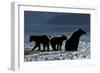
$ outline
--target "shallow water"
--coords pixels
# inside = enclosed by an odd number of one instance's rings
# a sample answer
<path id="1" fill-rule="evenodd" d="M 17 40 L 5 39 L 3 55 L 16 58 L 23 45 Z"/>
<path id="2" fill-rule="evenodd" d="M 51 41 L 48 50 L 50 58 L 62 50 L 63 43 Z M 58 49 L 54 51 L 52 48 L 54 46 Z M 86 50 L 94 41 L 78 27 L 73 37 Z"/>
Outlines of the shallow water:
<path id="1" fill-rule="evenodd" d="M 35 52 L 35 54 L 33 53 L 28 55 L 24 55 L 24 60 L 25 62 L 38 61 L 46 61 L 59 60 L 69 60 L 82 59 L 90 59 L 90 42 L 82 41 L 79 42 L 78 51 L 73 52 L 69 52 L 64 50 L 64 46 L 65 44 L 62 45 L 62 51 L 55 51 L 45 52 L 41 52 L 36 54 Z M 32 49 L 32 45 L 29 46 L 28 44 L 27 47 L 25 50 L 28 51 Z M 50 48 L 52 49 L 51 46 Z"/>

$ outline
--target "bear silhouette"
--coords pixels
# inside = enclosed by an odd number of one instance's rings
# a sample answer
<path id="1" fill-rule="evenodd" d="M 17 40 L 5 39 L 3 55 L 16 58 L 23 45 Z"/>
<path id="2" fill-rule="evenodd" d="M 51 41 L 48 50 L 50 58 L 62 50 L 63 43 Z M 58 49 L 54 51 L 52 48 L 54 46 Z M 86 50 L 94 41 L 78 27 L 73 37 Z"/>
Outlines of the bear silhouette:
<path id="1" fill-rule="evenodd" d="M 80 38 L 82 35 L 86 34 L 86 32 L 84 30 L 80 29 L 76 30 L 78 31 L 73 32 L 72 36 L 65 42 L 65 51 L 77 51 L 78 50 L 78 46 Z"/>
<path id="2" fill-rule="evenodd" d="M 43 46 L 43 51 L 47 50 L 46 49 L 46 46 L 48 51 L 49 51 L 49 38 L 45 35 L 37 36 L 33 35 L 32 37 L 31 35 L 29 41 L 32 42 L 32 41 L 35 42 L 35 46 L 33 47 L 32 51 L 36 48 L 38 47 L 39 52 L 41 49 L 41 43 Z"/>
<path id="3" fill-rule="evenodd" d="M 56 51 L 60 50 L 61 52 L 61 49 L 63 41 L 67 39 L 67 37 L 63 35 L 60 37 L 54 37 L 50 39 L 50 43 L 54 51 Z"/>

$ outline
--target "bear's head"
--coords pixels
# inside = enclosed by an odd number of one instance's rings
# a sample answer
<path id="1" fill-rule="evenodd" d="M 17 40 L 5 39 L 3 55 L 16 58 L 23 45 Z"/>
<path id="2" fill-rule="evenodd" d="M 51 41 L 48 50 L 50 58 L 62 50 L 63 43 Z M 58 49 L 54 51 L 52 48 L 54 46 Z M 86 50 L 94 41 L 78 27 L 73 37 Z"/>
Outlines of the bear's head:
<path id="1" fill-rule="evenodd" d="M 76 31 L 79 35 L 83 35 L 87 33 L 86 32 L 80 28 Z"/>
<path id="2" fill-rule="evenodd" d="M 30 42 L 34 41 L 34 40 L 36 36 L 30 36 L 29 41 Z"/>
<path id="3" fill-rule="evenodd" d="M 62 39 L 65 40 L 67 40 L 67 37 L 63 35 L 62 34 Z"/>

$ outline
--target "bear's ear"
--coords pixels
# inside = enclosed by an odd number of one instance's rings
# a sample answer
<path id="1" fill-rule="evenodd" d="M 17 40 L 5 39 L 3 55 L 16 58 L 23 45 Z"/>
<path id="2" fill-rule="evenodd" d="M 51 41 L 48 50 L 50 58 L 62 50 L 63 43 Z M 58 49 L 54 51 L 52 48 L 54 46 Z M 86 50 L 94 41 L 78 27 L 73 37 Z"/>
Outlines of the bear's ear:
<path id="1" fill-rule="evenodd" d="M 80 31 L 82 29 L 80 28 L 76 28 L 74 32 L 73 33 L 77 31 Z"/>
<path id="2" fill-rule="evenodd" d="M 51 38 L 53 36 L 49 35 L 47 36 Z"/>
<path id="3" fill-rule="evenodd" d="M 82 31 L 84 30 L 80 28 L 77 30 Z"/>
<path id="4" fill-rule="evenodd" d="M 78 30 L 82 30 L 80 27 Z"/>
<path id="5" fill-rule="evenodd" d="M 79 31 L 83 31 L 80 27 L 78 30 Z"/>

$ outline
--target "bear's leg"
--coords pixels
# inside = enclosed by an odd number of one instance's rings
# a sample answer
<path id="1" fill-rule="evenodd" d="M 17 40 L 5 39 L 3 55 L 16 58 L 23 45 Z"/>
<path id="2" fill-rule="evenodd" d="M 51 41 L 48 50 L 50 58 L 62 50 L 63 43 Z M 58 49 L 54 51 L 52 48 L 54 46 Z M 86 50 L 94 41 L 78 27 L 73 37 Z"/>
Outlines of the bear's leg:
<path id="1" fill-rule="evenodd" d="M 47 46 L 47 51 L 49 51 L 49 43 Z"/>
<path id="2" fill-rule="evenodd" d="M 69 43 L 65 43 L 65 51 L 72 51 L 73 49 L 73 45 Z"/>
<path id="3" fill-rule="evenodd" d="M 47 45 L 43 44 L 43 51 L 45 51 L 46 46 Z"/>
<path id="4" fill-rule="evenodd" d="M 53 49 L 53 51 L 56 51 L 56 45 L 51 43 L 51 45 Z"/>
<path id="5" fill-rule="evenodd" d="M 78 51 L 78 47 L 76 47 L 75 46 L 74 51 Z"/>
<path id="6" fill-rule="evenodd" d="M 55 45 L 58 47 L 56 48 L 58 52 L 59 50 L 59 44 Z"/>
<path id="7" fill-rule="evenodd" d="M 62 44 L 60 44 L 60 48 L 59 48 L 61 52 L 61 50 Z"/>
<path id="8" fill-rule="evenodd" d="M 35 48 L 39 46 L 37 45 L 35 45 L 32 50 L 33 52 Z"/>
<path id="9" fill-rule="evenodd" d="M 38 51 L 40 51 L 41 50 L 40 45 L 39 43 L 38 47 Z"/>
<path id="10" fill-rule="evenodd" d="M 54 46 L 54 50 L 57 51 L 57 45 L 55 44 Z"/>

